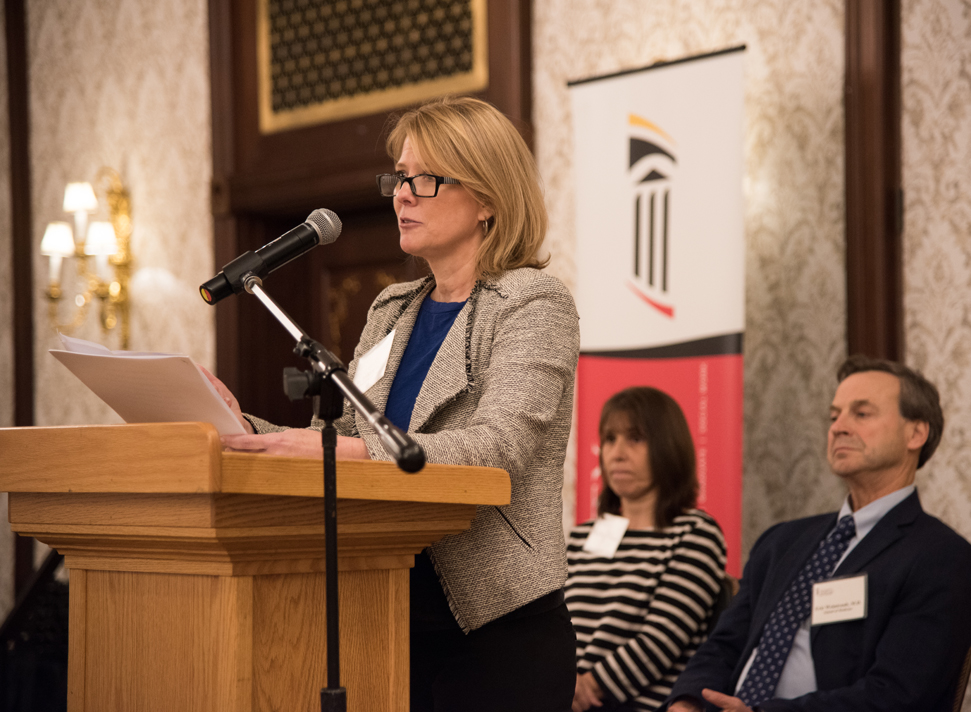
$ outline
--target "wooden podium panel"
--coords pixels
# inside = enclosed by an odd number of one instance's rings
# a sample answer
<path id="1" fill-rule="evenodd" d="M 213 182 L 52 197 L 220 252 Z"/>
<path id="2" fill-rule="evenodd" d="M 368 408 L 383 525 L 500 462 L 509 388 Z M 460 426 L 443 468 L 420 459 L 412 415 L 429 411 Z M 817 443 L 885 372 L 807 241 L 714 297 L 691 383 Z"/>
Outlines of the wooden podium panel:
<path id="1" fill-rule="evenodd" d="M 320 710 L 319 689 L 326 684 L 325 576 L 320 573 L 239 577 L 118 572 L 71 569 L 69 710 Z M 340 584 L 342 684 L 348 689 L 348 710 L 408 710 L 408 569 L 342 572 Z"/>
<path id="2" fill-rule="evenodd" d="M 0 429 L 0 452 L 4 452 L 0 491 L 9 491 L 9 516 L 13 531 L 40 539 L 64 555 L 70 574 L 69 711 L 81 712 L 152 710 L 319 711 L 319 691 L 326 683 L 326 641 L 322 465 L 316 460 L 221 452 L 215 430 L 206 423 Z M 416 553 L 434 541 L 469 527 L 477 506 L 509 503 L 509 476 L 497 469 L 428 465 L 420 474 L 408 475 L 389 463 L 338 461 L 341 674 L 350 712 L 408 710 L 409 574 Z"/>

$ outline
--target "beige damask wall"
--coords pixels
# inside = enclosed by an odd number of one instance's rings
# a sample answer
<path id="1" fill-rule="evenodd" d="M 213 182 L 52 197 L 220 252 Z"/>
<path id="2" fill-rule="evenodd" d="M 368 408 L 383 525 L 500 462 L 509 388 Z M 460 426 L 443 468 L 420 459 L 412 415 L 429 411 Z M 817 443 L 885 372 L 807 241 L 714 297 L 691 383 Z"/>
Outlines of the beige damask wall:
<path id="1" fill-rule="evenodd" d="M 567 82 L 745 44 L 746 159 L 744 180 L 746 245 L 745 446 L 743 548 L 746 552 L 760 532 L 776 521 L 835 508 L 842 496 L 825 464 L 824 444 L 835 369 L 845 355 L 843 120 L 842 101 L 844 22 L 843 3 L 837 0 L 804 3 L 776 0 L 539 0 L 534 3 L 534 114 L 537 155 L 546 186 L 551 218 L 552 270 L 571 285 L 575 276 L 573 199 L 572 134 Z"/>
<path id="2" fill-rule="evenodd" d="M 184 352 L 208 367 L 214 363 L 214 313 L 198 296 L 197 287 L 212 271 L 212 221 L 209 202 L 211 174 L 211 141 L 207 3 L 203 0 L 85 0 L 28 0 L 27 7 L 33 206 L 35 254 L 48 221 L 69 219 L 61 207 L 66 182 L 94 179 L 100 167 L 109 165 L 120 172 L 132 195 L 133 223 L 132 350 Z M 118 422 L 117 417 L 46 352 L 59 344 L 49 325 L 43 292 L 47 279 L 46 259 L 37 256 L 34 263 L 36 344 L 36 420 L 38 425 Z M 91 315 L 77 336 L 102 341 L 103 337 Z M 103 340 L 112 348 L 120 348 L 115 336 Z"/>
<path id="3" fill-rule="evenodd" d="M 551 270 L 571 285 L 574 280 L 573 172 L 567 82 L 746 43 L 746 332 L 744 550 L 772 522 L 833 508 L 841 496 L 827 473 L 822 447 L 835 367 L 844 356 L 842 73 L 843 69 L 843 2 L 794 3 L 783 0 L 536 0 L 534 7 L 534 104 L 537 152 L 551 214 Z M 92 179 L 102 164 L 120 169 L 131 191 L 135 214 L 136 281 L 132 348 L 185 352 L 207 366 L 215 360 L 212 313 L 197 297 L 196 286 L 213 271 L 208 186 L 211 174 L 207 17 L 205 0 L 87 0 L 28 0 L 34 239 L 38 246 L 46 222 L 61 218 L 62 189 L 67 180 Z M 971 192 L 971 10 L 965 0 L 904 0 L 903 9 L 905 244 L 905 297 L 908 359 L 941 385 L 949 427 L 939 453 L 918 479 L 926 507 L 971 536 Z M 37 414 L 38 424 L 113 422 L 115 417 L 45 353 L 57 344 L 47 329 L 43 292 L 47 264 L 35 259 Z M 12 420 L 12 335 L 9 308 L 9 165 L 4 52 L 0 51 L 0 246 L 0 426 Z M 4 603 L 4 557 L 0 555 L 0 612 Z M 80 335 L 99 339 L 98 329 L 88 327 Z"/>
<path id="4" fill-rule="evenodd" d="M 14 425 L 13 399 L 14 395 L 12 299 L 12 262 L 10 174 L 10 145 L 8 119 L 5 16 L 0 12 L 0 428 Z M 4 620 L 14 601 L 13 572 L 13 537 L 7 521 L 7 495 L 0 492 L 0 621 Z"/>
<path id="5" fill-rule="evenodd" d="M 940 450 L 917 478 L 924 506 L 967 537 L 971 537 L 971 4 L 966 0 L 904 0 L 902 7 L 903 180 L 905 195 L 905 229 L 904 233 L 906 346 L 908 362 L 922 369 L 940 387 L 947 422 Z"/>

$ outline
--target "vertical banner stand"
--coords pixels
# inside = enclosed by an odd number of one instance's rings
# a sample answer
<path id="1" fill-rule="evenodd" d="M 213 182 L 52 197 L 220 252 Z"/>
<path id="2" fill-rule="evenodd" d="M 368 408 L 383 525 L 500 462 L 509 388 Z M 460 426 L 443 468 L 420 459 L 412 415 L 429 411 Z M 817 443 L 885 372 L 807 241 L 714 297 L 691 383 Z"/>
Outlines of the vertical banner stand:
<path id="1" fill-rule="evenodd" d="M 574 144 L 573 167 L 578 183 L 575 204 L 577 273 L 574 293 L 580 318 L 581 342 L 577 373 L 576 486 L 576 524 L 595 518 L 602 481 L 599 459 L 599 416 L 605 402 L 616 392 L 635 385 L 659 388 L 678 402 L 687 420 L 696 452 L 698 488 L 697 506 L 712 515 L 722 528 L 728 549 L 727 572 L 741 576 L 741 558 L 744 335 L 745 327 L 745 219 L 743 187 L 745 174 L 744 45 L 704 54 L 569 82 Z M 584 183 L 582 177 L 593 175 L 598 179 Z"/>

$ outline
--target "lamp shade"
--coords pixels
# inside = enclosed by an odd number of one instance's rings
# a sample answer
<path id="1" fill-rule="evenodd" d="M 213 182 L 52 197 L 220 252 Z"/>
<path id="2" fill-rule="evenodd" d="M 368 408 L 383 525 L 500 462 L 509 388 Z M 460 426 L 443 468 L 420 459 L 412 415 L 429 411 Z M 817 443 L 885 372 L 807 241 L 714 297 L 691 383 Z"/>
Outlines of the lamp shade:
<path id="1" fill-rule="evenodd" d="M 41 254 L 48 256 L 57 256 L 68 257 L 73 255 L 75 251 L 75 246 L 70 225 L 66 222 L 50 222 L 47 227 L 41 243 Z"/>
<path id="2" fill-rule="evenodd" d="M 90 224 L 84 246 L 84 252 L 88 255 L 114 255 L 118 249 L 115 232 L 110 222 L 96 222 Z"/>
<path id="3" fill-rule="evenodd" d="M 74 182 L 67 185 L 65 192 L 63 207 L 64 211 L 71 213 L 80 211 L 91 212 L 96 211 L 98 203 L 91 184 L 87 182 Z"/>

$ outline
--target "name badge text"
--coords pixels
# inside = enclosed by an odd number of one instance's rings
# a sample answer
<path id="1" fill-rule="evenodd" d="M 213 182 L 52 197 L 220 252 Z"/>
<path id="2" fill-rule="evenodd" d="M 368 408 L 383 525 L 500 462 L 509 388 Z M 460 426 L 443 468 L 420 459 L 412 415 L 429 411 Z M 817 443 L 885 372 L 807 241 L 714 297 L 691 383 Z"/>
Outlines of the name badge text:
<path id="1" fill-rule="evenodd" d="M 867 613 L 867 577 L 865 573 L 857 576 L 822 581 L 813 585 L 811 622 L 812 626 L 855 620 L 865 618 Z"/>

